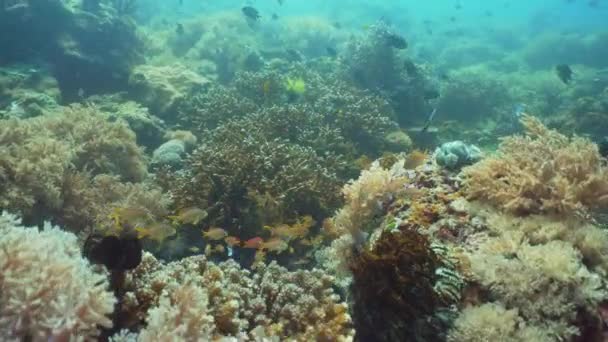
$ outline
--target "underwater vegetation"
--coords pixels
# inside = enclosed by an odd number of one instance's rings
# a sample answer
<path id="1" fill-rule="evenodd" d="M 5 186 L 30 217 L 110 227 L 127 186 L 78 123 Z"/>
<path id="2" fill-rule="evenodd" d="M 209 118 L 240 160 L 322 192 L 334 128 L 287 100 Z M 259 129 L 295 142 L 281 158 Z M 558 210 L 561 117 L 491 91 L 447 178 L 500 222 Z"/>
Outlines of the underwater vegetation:
<path id="1" fill-rule="evenodd" d="M 506 2 L 471 5 L 468 0 L 441 3 L 356 1 L 343 3 L 291 0 L 243 2 L 105 0 L 0 0 L 0 341 L 391 341 L 604 341 L 608 335 L 608 105 L 608 35 L 594 15 L 605 10 L 604 1 Z"/>

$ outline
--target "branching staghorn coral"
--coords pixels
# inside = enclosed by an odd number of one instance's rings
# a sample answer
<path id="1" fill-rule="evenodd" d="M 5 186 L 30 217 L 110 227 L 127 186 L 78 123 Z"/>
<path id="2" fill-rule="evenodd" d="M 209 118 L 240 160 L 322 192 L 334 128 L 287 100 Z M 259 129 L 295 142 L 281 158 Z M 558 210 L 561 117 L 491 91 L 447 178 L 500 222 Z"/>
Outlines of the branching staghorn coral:
<path id="1" fill-rule="evenodd" d="M 315 139 L 313 135 L 322 135 L 329 145 L 324 149 L 344 153 L 345 145 L 359 153 L 371 153 L 377 155 L 388 146 L 386 135 L 399 129 L 394 119 L 394 113 L 388 102 L 380 97 L 348 85 L 334 74 L 324 75 L 298 66 L 290 69 L 286 76 L 276 70 L 268 69 L 258 72 L 239 72 L 230 87 L 216 85 L 212 86 L 201 94 L 181 101 L 178 112 L 180 122 L 184 125 L 194 123 L 196 133 L 200 134 L 209 129 L 213 129 L 233 118 L 238 119 L 247 117 L 248 122 L 242 122 L 243 126 L 254 126 L 269 138 L 285 138 L 300 144 L 313 145 L 318 151 L 322 142 L 315 144 L 320 138 Z M 289 100 L 287 81 L 292 78 L 302 81 L 306 86 L 306 91 L 293 101 Z M 410 145 L 398 146 L 400 152 L 409 149 Z M 296 126 L 279 126 L 279 122 Z M 328 136 L 336 136 L 335 142 L 330 140 Z"/>
<path id="2" fill-rule="evenodd" d="M 526 130 L 526 136 L 513 136 L 503 139 L 497 155 L 489 157 L 464 170 L 466 190 L 471 198 L 486 201 L 509 212 L 520 215 L 537 214 L 552 214 L 569 215 L 579 212 L 608 207 L 608 171 L 598 151 L 597 146 L 585 138 L 575 137 L 569 138 L 544 126 L 538 119 L 530 116 L 524 116 L 521 121 Z"/>
<path id="3" fill-rule="evenodd" d="M 262 330 L 266 336 L 297 341 L 325 340 L 330 341 L 349 341 L 353 334 L 350 318 L 345 307 L 331 288 L 332 279 L 319 270 L 290 272 L 274 263 L 263 267 L 254 273 L 241 269 L 233 260 L 215 265 L 202 256 L 190 257 L 168 264 L 162 264 L 150 254 L 145 254 L 142 263 L 128 276 L 127 291 L 121 310 L 127 315 L 144 321 L 148 326 L 142 331 L 155 331 L 162 336 L 176 329 L 173 313 L 181 308 L 184 320 L 176 323 L 193 327 L 178 331 L 179 335 L 187 339 L 201 337 L 203 331 L 213 338 L 228 337 L 252 338 L 255 331 Z M 195 298 L 203 299 L 202 303 L 208 301 L 208 305 L 183 306 Z M 199 319 L 200 326 L 189 325 L 192 319 Z M 168 305 L 168 298 L 173 305 Z"/>
<path id="4" fill-rule="evenodd" d="M 338 183 L 335 173 L 312 149 L 293 144 L 281 139 L 269 139 L 255 131 L 249 132 L 236 121 L 224 125 L 213 132 L 207 141 L 194 152 L 185 173 L 179 176 L 173 195 L 179 207 L 197 206 L 203 208 L 207 208 L 212 222 L 225 228 L 234 229 L 245 227 L 251 230 L 249 234 L 256 234 L 256 230 L 266 224 L 273 224 L 287 222 L 305 214 L 317 215 L 335 207 L 338 201 L 337 194 Z M 260 214 L 268 215 L 269 209 L 275 213 L 273 221 L 260 222 Z M 254 199 L 266 196 L 272 199 L 264 208 Z"/>
<path id="5" fill-rule="evenodd" d="M 98 336 L 100 327 L 111 328 L 112 322 L 108 315 L 112 313 L 116 299 L 108 289 L 109 285 L 105 275 L 95 273 L 87 261 L 80 256 L 80 250 L 75 236 L 47 223 L 41 232 L 36 228 L 28 228 L 21 226 L 13 216 L 4 213 L 0 215 L 0 293 L 0 329 L 3 340 L 28 340 L 35 341 L 92 339 Z"/>

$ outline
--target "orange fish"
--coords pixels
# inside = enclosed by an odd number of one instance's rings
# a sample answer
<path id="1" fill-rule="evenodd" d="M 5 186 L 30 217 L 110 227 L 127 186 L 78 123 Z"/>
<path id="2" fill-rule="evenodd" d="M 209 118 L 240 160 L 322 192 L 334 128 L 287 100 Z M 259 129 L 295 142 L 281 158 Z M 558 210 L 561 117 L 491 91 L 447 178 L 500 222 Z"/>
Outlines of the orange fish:
<path id="1" fill-rule="evenodd" d="M 272 236 L 279 237 L 288 240 L 300 238 L 304 238 L 308 234 L 310 229 L 315 223 L 314 219 L 309 215 L 302 218 L 292 225 L 282 224 L 275 227 L 267 226 L 264 227 L 265 229 L 270 230 Z"/>
<path id="2" fill-rule="evenodd" d="M 225 243 L 231 247 L 233 247 L 239 245 L 241 242 L 239 238 L 237 237 L 231 236 L 229 236 L 224 239 Z"/>
<path id="3" fill-rule="evenodd" d="M 227 236 L 227 232 L 224 229 L 215 227 L 216 228 L 210 228 L 207 232 L 203 231 L 203 237 L 212 240 L 219 240 L 223 239 Z"/>
<path id="4" fill-rule="evenodd" d="M 254 237 L 244 242 L 243 247 L 244 248 L 251 248 L 258 249 L 264 242 L 262 238 L 260 237 Z"/>

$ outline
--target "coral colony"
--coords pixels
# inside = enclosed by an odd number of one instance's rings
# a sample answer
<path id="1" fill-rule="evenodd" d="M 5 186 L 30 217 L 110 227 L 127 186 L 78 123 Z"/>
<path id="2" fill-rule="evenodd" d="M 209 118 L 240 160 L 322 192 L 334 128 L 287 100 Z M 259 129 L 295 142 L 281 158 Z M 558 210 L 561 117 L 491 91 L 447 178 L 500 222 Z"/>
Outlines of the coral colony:
<path id="1" fill-rule="evenodd" d="M 608 70 L 606 29 L 593 26 L 593 16 L 607 5 L 602 2 L 565 1 L 537 6 L 506 1 L 486 5 L 472 20 L 469 1 L 430 5 L 360 0 L 345 4 L 269 0 L 234 4 L 227 2 L 82 0 L 0 1 L 0 341 L 336 341 L 451 341 L 604 341 L 608 335 Z M 590 23 L 577 31 L 543 17 L 578 10 Z"/>

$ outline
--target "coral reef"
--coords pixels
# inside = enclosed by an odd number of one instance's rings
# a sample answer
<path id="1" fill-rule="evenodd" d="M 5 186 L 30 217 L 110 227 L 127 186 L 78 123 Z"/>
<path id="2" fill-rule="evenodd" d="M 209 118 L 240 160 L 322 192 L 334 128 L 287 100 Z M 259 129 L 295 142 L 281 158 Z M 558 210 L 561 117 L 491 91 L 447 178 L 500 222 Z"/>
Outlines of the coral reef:
<path id="1" fill-rule="evenodd" d="M 0 216 L 0 287 L 0 328 L 3 340 L 28 340 L 35 341 L 93 339 L 99 335 L 101 327 L 109 328 L 113 325 L 108 315 L 112 313 L 116 299 L 107 289 L 109 285 L 105 275 L 94 272 L 88 262 L 81 257 L 79 247 L 75 236 L 47 223 L 41 231 L 36 228 L 26 228 L 17 223 L 16 218 L 3 212 Z"/>
<path id="2" fill-rule="evenodd" d="M 465 308 L 461 313 L 459 317 L 455 320 L 454 325 L 448 337 L 448 341 L 459 342 L 478 342 L 491 340 L 510 341 L 515 342 L 522 341 L 554 341 L 550 337 L 542 331 L 532 327 L 526 326 L 525 322 L 519 317 L 516 309 L 509 310 L 505 309 L 502 305 L 493 303 L 488 303 L 478 306 Z"/>
<path id="3" fill-rule="evenodd" d="M 413 230 L 405 230 L 396 233 L 384 232 L 373 245 L 373 249 L 363 251 L 355 257 L 351 264 L 353 276 L 352 294 L 354 303 L 353 316 L 357 332 L 357 339 L 361 341 L 393 341 L 409 339 L 417 341 L 431 338 L 429 323 L 431 317 L 438 306 L 439 299 L 432 285 L 436 282 L 435 273 L 439 266 L 439 260 L 430 247 L 429 241 L 422 235 Z"/>
<path id="4" fill-rule="evenodd" d="M 452 75 L 450 79 L 442 86 L 441 95 L 438 102 L 438 111 L 443 119 L 447 119 L 456 120 L 460 122 L 473 123 L 478 123 L 490 118 L 495 117 L 502 112 L 510 109 L 513 103 L 508 90 L 500 79 L 492 77 L 492 70 L 469 68 L 460 71 Z"/>
<path id="5" fill-rule="evenodd" d="M 3 120 L 0 130 L 0 149 L 2 153 L 0 159 L 0 207 L 21 214 L 26 222 L 39 223 L 47 218 L 77 231 L 87 228 L 87 222 L 94 220 L 97 215 L 93 215 L 94 207 L 108 205 L 101 198 L 117 196 L 110 184 L 130 188 L 129 181 L 140 182 L 147 176 L 146 163 L 142 150 L 137 146 L 134 134 L 123 121 L 109 122 L 107 116 L 92 108 L 73 106 L 65 109 L 60 113 L 24 120 Z M 123 191 L 119 193 L 126 196 L 129 191 Z M 104 188 L 95 188 L 100 185 L 109 186 Z"/>
<path id="6" fill-rule="evenodd" d="M 382 20 L 368 28 L 365 38 L 352 40 L 348 43 L 343 64 L 344 73 L 360 87 L 382 95 L 385 98 L 390 99 L 392 105 L 398 115 L 397 120 L 401 123 L 409 123 L 419 118 L 415 117 L 421 113 L 429 112 L 427 101 L 438 96 L 438 92 L 432 85 L 423 71 L 410 61 L 404 59 L 395 46 L 391 43 L 396 40 L 405 40 Z"/>
<path id="7" fill-rule="evenodd" d="M 86 102 L 101 112 L 105 113 L 108 117 L 108 121 L 125 121 L 131 130 L 135 133 L 137 144 L 148 149 L 153 149 L 157 147 L 165 140 L 164 137 L 166 126 L 165 122 L 157 116 L 151 114 L 148 109 L 137 102 L 129 100 L 126 93 L 119 93 L 110 95 L 95 95 L 87 98 Z"/>
<path id="8" fill-rule="evenodd" d="M 52 111 L 57 109 L 61 96 L 57 82 L 49 73 L 51 72 L 45 68 L 31 68 L 23 65 L 0 68 L 0 118 L 4 119 L 9 118 L 24 118 L 38 116 Z"/>
<path id="9" fill-rule="evenodd" d="M 184 173 L 178 176 L 178 181 L 172 193 L 179 207 L 194 207 L 207 208 L 211 222 L 227 229 L 238 231 L 243 227 L 247 227 L 252 235 L 263 226 L 295 219 L 299 215 L 324 213 L 336 206 L 338 183 L 333 169 L 310 148 L 300 146 L 278 138 L 270 139 L 255 131 L 246 131 L 237 120 L 226 124 L 215 130 L 208 138 L 193 154 Z"/>
<path id="10" fill-rule="evenodd" d="M 252 273 L 239 267 L 233 260 L 216 265 L 206 260 L 204 256 L 189 257 L 169 264 L 163 264 L 147 253 L 142 263 L 127 279 L 127 291 L 120 309 L 134 319 L 130 324 L 138 324 L 139 319 L 146 323 L 143 333 L 147 334 L 155 332 L 163 336 L 174 332 L 188 340 L 207 335 L 213 338 L 224 337 L 252 337 L 262 329 L 264 335 L 297 341 L 323 340 L 332 341 L 347 341 L 352 339 L 353 332 L 346 306 L 331 289 L 332 279 L 319 270 L 290 272 L 274 263 L 264 266 Z M 178 324 L 182 328 L 176 331 L 175 317 L 182 317 Z M 192 306 L 195 299 L 197 304 Z"/>
<path id="11" fill-rule="evenodd" d="M 540 340 L 570 339 L 576 336 L 596 336 L 601 330 L 598 309 L 608 296 L 603 276 L 606 271 L 605 260 L 600 256 L 606 253 L 601 241 L 608 240 L 608 235 L 604 230 L 574 218 L 566 221 L 553 219 L 542 216 L 532 216 L 518 219 L 508 214 L 499 213 L 495 209 L 472 206 L 468 211 L 471 215 L 471 227 L 465 229 L 467 237 L 463 245 L 468 262 L 471 280 L 483 288 L 469 299 L 477 304 L 489 301 L 512 311 L 513 320 L 494 323 L 494 329 L 513 329 L 513 325 L 525 324 L 532 334 L 546 337 Z M 457 321 L 454 334 L 466 334 L 467 329 L 480 329 L 472 311 L 464 310 Z M 491 337 L 492 329 L 486 329 L 481 336 L 484 340 Z"/>
<path id="12" fill-rule="evenodd" d="M 524 116 L 521 120 L 526 129 L 526 136 L 513 136 L 503 139 L 497 155 L 489 157 L 476 164 L 465 169 L 467 192 L 470 197 L 488 202 L 510 212 L 522 215 L 531 214 L 562 214 L 566 215 L 581 211 L 606 207 L 608 198 L 608 174 L 596 146 L 589 140 L 579 137 L 569 138 L 553 130 L 547 129 L 536 117 Z"/>

